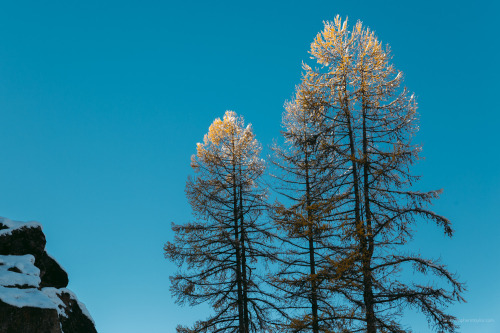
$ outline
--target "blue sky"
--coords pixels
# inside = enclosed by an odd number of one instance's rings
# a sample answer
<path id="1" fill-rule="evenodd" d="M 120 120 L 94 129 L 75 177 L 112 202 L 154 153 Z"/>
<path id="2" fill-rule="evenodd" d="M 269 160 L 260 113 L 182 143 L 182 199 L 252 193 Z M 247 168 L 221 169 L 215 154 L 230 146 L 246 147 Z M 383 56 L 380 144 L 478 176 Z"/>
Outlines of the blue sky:
<path id="1" fill-rule="evenodd" d="M 300 78 L 302 60 L 308 60 L 308 47 L 325 20 L 348 16 L 351 23 L 359 19 L 375 31 L 382 42 L 391 44 L 394 65 L 405 73 L 405 84 L 418 96 L 421 130 L 416 140 L 423 144 L 423 161 L 413 169 L 424 177 L 417 187 L 422 190 L 444 188 L 443 197 L 434 204 L 434 209 L 452 220 L 456 233 L 452 240 L 444 238 L 441 230 L 423 222 L 412 246 L 430 257 L 439 257 L 468 284 L 467 303 L 451 306 L 451 312 L 464 321 L 461 332 L 487 333 L 500 331 L 499 237 L 500 161 L 497 135 L 500 119 L 498 101 L 498 27 L 496 23 L 500 7 L 493 1 L 346 1 L 196 1 L 58 1 L 44 2 L 19 0 L 0 4 L 0 216 L 21 220 L 38 220 L 44 225 L 48 250 L 69 272 L 70 287 L 88 307 L 100 333 L 173 332 L 176 325 L 207 316 L 206 307 L 194 308 L 176 306 L 170 297 L 168 276 L 177 269 L 163 258 L 162 244 L 172 239 L 170 222 L 182 223 L 192 218 L 184 193 L 185 178 L 190 174 L 189 159 L 212 121 L 231 108 L 252 123 L 258 138 L 265 147 L 279 136 L 282 108 Z M 411 315 L 404 319 L 419 332 L 428 332 L 424 318 Z"/>

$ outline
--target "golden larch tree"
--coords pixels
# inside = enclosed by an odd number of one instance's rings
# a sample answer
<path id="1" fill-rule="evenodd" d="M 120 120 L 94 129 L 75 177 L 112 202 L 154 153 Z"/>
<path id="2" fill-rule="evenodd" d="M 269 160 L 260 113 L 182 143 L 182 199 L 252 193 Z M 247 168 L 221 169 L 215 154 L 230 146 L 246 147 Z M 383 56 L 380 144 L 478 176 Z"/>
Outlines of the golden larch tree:
<path id="1" fill-rule="evenodd" d="M 265 209 L 266 191 L 260 187 L 258 181 L 265 169 L 264 161 L 260 158 L 261 146 L 255 138 L 251 125 L 245 126 L 243 118 L 228 110 L 222 119 L 216 119 L 212 124 L 202 143 L 198 143 L 196 155 L 193 155 L 191 165 L 197 174 L 187 180 L 186 192 L 196 220 L 182 225 L 173 225 L 176 241 L 167 243 L 164 248 L 166 257 L 178 263 L 180 268 L 186 268 L 170 278 L 172 283 L 171 291 L 179 303 L 188 303 L 193 306 L 208 301 L 215 313 L 207 319 L 198 321 L 192 328 L 178 327 L 178 332 L 262 332 L 268 325 L 267 296 L 260 288 L 261 281 L 257 264 L 258 258 L 265 257 L 267 233 L 259 219 Z"/>
<path id="2" fill-rule="evenodd" d="M 418 129 L 415 97 L 402 87 L 403 75 L 392 66 L 389 48 L 382 45 L 373 32 L 359 22 L 351 29 L 338 15 L 333 22 L 325 22 L 324 30 L 319 33 L 311 45 L 311 58 L 316 61 L 315 67 L 305 64 L 302 83 L 298 86 L 295 101 L 298 109 L 308 112 L 320 121 L 311 137 L 321 138 L 320 144 L 325 163 L 321 172 L 332 176 L 331 193 L 337 195 L 333 210 L 324 221 L 336 228 L 344 250 L 330 257 L 330 273 L 323 283 L 325 289 L 329 285 L 332 292 L 343 297 L 342 308 L 337 319 L 338 326 L 352 332 L 407 332 L 400 322 L 403 311 L 408 308 L 419 309 L 439 331 L 456 332 L 456 319 L 445 312 L 446 304 L 462 300 L 463 285 L 439 261 L 422 258 L 418 253 L 409 254 L 403 246 L 412 239 L 417 223 L 422 219 L 427 219 L 442 227 L 446 235 L 451 236 L 453 232 L 449 220 L 431 211 L 428 207 L 441 191 L 422 192 L 413 190 L 413 186 L 418 177 L 411 174 L 410 167 L 419 159 L 420 147 L 411 142 Z M 407 267 L 420 276 L 414 280 L 399 273 Z M 436 285 L 433 275 L 442 278 L 441 282 L 448 284 L 449 288 Z M 326 333 L 338 328 L 331 326 L 320 330 Z"/>

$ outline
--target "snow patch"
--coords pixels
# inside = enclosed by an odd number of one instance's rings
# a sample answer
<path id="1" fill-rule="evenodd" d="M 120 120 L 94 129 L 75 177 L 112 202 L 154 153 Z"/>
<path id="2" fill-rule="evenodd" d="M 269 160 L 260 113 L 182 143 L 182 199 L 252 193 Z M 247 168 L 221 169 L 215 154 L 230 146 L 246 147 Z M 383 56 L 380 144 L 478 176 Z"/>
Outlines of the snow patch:
<path id="1" fill-rule="evenodd" d="M 28 254 L 26 255 L 0 255 L 0 286 L 21 286 L 25 285 L 33 287 L 38 287 L 40 283 L 40 270 L 34 265 L 35 259 L 33 255 Z M 16 269 L 21 272 L 12 271 L 8 269 Z"/>
<path id="2" fill-rule="evenodd" d="M 64 309 L 65 309 L 65 305 L 63 301 L 58 296 L 62 293 L 63 289 L 59 289 L 52 287 L 46 287 L 41 290 L 41 292 L 45 295 L 52 301 L 56 308 L 59 316 L 68 317 Z"/>
<path id="3" fill-rule="evenodd" d="M 33 288 L 22 289 L 0 286 L 0 300 L 6 303 L 20 308 L 25 307 L 31 307 L 51 309 L 57 310 L 58 316 L 69 318 L 65 310 L 66 306 L 59 296 L 66 292 L 72 300 L 76 301 L 83 314 L 95 325 L 94 321 L 84 303 L 80 302 L 74 293 L 70 290 L 65 288 L 59 289 L 52 287 L 46 287 L 41 290 Z"/>
<path id="4" fill-rule="evenodd" d="M 6 303 L 19 308 L 24 307 L 31 307 L 52 309 L 56 309 L 56 306 L 50 298 L 39 290 L 32 288 L 25 289 L 11 288 L 0 286 L 0 300 Z"/>
<path id="5" fill-rule="evenodd" d="M 7 229 L 1 229 L 0 232 L 0 236 L 5 235 L 9 235 L 14 230 L 19 229 L 24 227 L 29 228 L 35 228 L 39 227 L 41 230 L 42 226 L 39 222 L 33 221 L 29 221 L 27 222 L 10 220 L 10 219 L 4 217 L 0 217 L 0 224 L 6 225 Z"/>
<path id="6" fill-rule="evenodd" d="M 67 317 L 67 315 L 64 311 L 65 305 L 63 301 L 58 297 L 63 293 L 67 293 L 72 300 L 76 301 L 82 312 L 95 326 L 95 323 L 84 303 L 80 302 L 75 294 L 71 290 L 64 288 L 59 289 L 51 287 L 46 287 L 42 289 L 42 292 L 50 298 L 57 307 L 58 314 L 61 316 Z"/>

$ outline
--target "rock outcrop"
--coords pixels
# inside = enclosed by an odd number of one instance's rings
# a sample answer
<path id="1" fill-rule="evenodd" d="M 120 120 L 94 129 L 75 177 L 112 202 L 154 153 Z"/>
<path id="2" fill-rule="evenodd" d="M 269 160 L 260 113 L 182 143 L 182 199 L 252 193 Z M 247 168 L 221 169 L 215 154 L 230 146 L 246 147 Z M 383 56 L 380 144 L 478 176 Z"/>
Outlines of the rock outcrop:
<path id="1" fill-rule="evenodd" d="M 68 275 L 57 262 L 45 250 L 46 239 L 40 224 L 36 222 L 19 222 L 0 217 L 0 333 L 31 333 L 35 332 L 48 333 L 96 333 L 95 325 L 84 304 L 78 301 L 76 295 L 66 288 L 68 284 Z"/>

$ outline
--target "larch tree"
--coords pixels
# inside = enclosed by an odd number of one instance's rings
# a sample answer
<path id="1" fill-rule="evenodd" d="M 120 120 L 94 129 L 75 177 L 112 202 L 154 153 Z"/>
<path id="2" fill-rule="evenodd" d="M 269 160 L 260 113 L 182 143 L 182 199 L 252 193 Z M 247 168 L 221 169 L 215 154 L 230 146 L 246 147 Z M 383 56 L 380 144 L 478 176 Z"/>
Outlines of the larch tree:
<path id="1" fill-rule="evenodd" d="M 335 185 L 337 169 L 336 160 L 327 149 L 329 137 L 322 128 L 325 118 L 321 111 L 315 107 L 317 103 L 301 104 L 292 101 L 286 103 L 282 121 L 284 142 L 282 146 L 274 145 L 272 163 L 276 168 L 273 186 L 282 199 L 273 205 L 273 219 L 278 228 L 277 239 L 281 239 L 283 251 L 276 257 L 280 264 L 279 269 L 270 280 L 282 299 L 282 306 L 287 314 L 280 326 L 285 331 L 314 333 L 340 331 L 342 315 L 342 307 L 332 287 L 333 276 L 331 266 L 347 250 L 342 248 L 339 226 L 335 221 L 336 205 L 343 196 Z M 309 94 L 305 86 L 297 87 L 297 96 Z M 309 100 L 314 99 L 314 95 L 308 95 Z M 335 287 L 341 287 L 338 282 Z"/>
<path id="2" fill-rule="evenodd" d="M 318 34 L 311 46 L 310 57 L 317 62 L 317 68 L 304 64 L 304 74 L 295 102 L 300 109 L 316 113 L 321 111 L 321 126 L 316 126 L 317 136 L 322 137 L 331 158 L 324 158 L 324 175 L 335 160 L 336 173 L 331 173 L 334 180 L 332 193 L 343 195 L 334 204 L 335 213 L 326 221 L 338 226 L 344 249 L 350 249 L 332 262 L 329 284 L 332 291 L 343 296 L 343 303 L 349 307 L 349 313 L 343 316 L 351 332 L 409 332 L 400 322 L 403 311 L 408 308 L 416 309 L 425 314 L 429 321 L 439 332 L 456 332 L 456 318 L 445 312 L 447 303 L 463 301 L 462 294 L 464 287 L 446 267 L 436 260 L 424 259 L 418 254 L 407 254 L 403 245 L 412 239 L 417 222 L 422 219 L 430 220 L 442 228 L 447 236 L 453 236 L 450 220 L 431 211 L 428 207 L 441 191 L 422 192 L 413 190 L 414 182 L 420 178 L 410 173 L 410 167 L 419 159 L 420 147 L 411 142 L 418 129 L 415 98 L 402 85 L 403 75 L 390 64 L 390 49 L 384 48 L 373 32 L 359 22 L 351 29 L 337 16 L 333 22 L 325 22 L 324 30 Z M 408 268 L 413 269 L 414 279 L 405 278 L 400 272 Z M 448 287 L 437 286 L 431 276 L 439 276 Z M 344 263 L 351 263 L 347 269 Z"/>
<path id="3" fill-rule="evenodd" d="M 195 305 L 208 301 L 215 313 L 206 320 L 199 320 L 192 328 L 178 327 L 177 332 L 263 332 L 268 324 L 268 295 L 258 287 L 261 283 L 256 263 L 258 259 L 267 256 L 267 233 L 259 219 L 265 208 L 266 191 L 259 186 L 258 180 L 264 172 L 264 162 L 259 156 L 262 148 L 255 138 L 251 125 L 245 126 L 243 118 L 228 110 L 222 119 L 216 119 L 212 124 L 202 143 L 197 143 L 197 154 L 193 155 L 191 164 L 196 173 L 194 177 L 187 179 L 186 192 L 195 217 L 195 222 L 172 226 L 176 236 L 173 243 L 167 243 L 164 248 L 166 257 L 177 263 L 182 270 L 170 278 L 172 285 L 171 290 L 178 303 Z"/>

